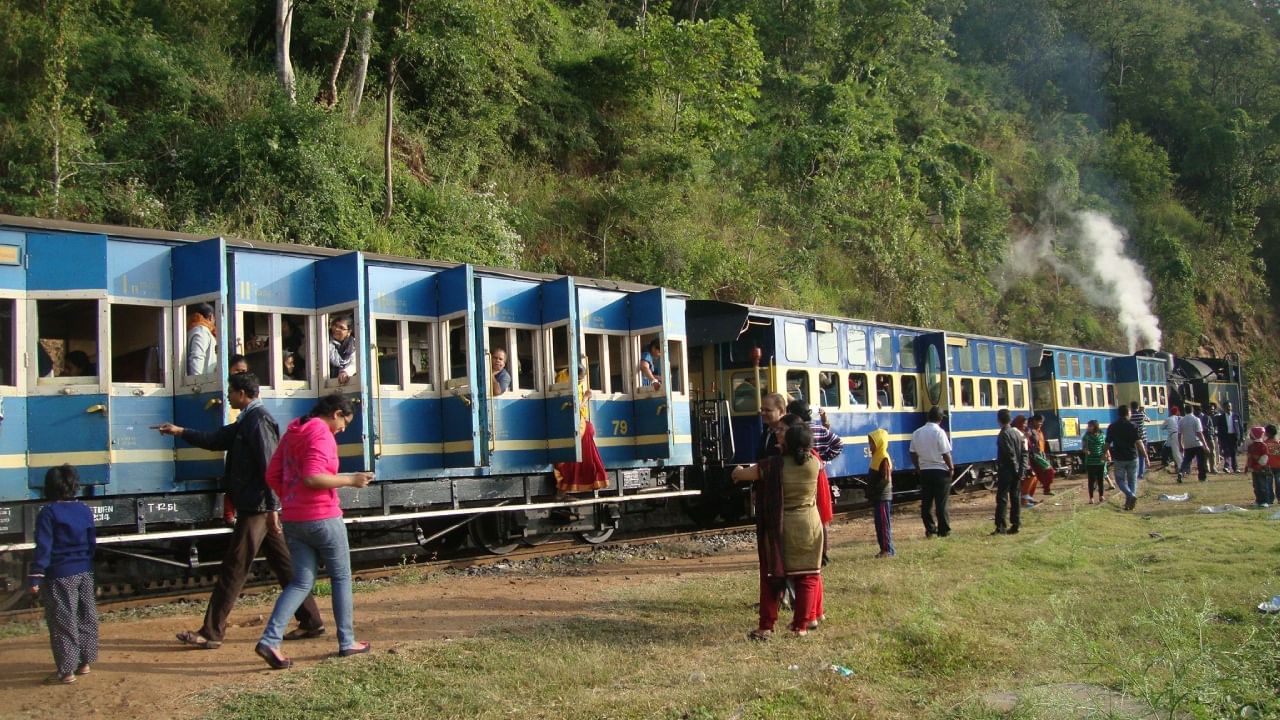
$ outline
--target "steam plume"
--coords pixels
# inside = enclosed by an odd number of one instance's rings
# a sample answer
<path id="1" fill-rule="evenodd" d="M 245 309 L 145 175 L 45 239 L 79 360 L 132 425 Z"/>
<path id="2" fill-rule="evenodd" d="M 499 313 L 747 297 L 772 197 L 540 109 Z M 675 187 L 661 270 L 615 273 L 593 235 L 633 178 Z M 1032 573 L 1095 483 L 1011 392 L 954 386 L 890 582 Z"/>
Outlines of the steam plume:
<path id="1" fill-rule="evenodd" d="M 1005 268 L 1016 275 L 1030 275 L 1044 267 L 1050 268 L 1080 288 L 1091 303 L 1114 310 L 1126 335 L 1130 354 L 1140 347 L 1159 348 L 1161 339 L 1159 320 L 1152 310 L 1153 288 L 1140 264 L 1125 253 L 1125 231 L 1103 214 L 1091 211 L 1071 212 L 1073 226 L 1066 229 L 1048 228 L 1017 238 L 1011 246 Z M 1067 255 L 1080 254 L 1083 267 L 1068 261 L 1058 250 L 1065 250 Z"/>

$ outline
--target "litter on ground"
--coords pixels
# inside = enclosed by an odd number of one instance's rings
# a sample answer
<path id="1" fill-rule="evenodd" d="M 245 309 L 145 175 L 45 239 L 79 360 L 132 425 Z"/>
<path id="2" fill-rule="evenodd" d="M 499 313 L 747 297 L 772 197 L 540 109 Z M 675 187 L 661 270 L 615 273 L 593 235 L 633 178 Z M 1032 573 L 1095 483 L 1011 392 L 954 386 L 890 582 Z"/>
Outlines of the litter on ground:
<path id="1" fill-rule="evenodd" d="M 1189 500 L 1190 494 L 1188 493 L 1184 493 L 1180 494 L 1159 494 L 1159 501 L 1182 502 Z"/>
<path id="2" fill-rule="evenodd" d="M 1203 506 L 1196 512 L 1203 514 L 1219 514 L 1238 511 L 1243 511 L 1245 509 L 1231 504 L 1223 504 L 1225 505 L 1207 506 Z"/>
<path id="3" fill-rule="evenodd" d="M 1262 603 L 1257 606 L 1259 611 L 1268 614 L 1280 613 L 1280 595 L 1271 597 L 1271 599 Z"/>

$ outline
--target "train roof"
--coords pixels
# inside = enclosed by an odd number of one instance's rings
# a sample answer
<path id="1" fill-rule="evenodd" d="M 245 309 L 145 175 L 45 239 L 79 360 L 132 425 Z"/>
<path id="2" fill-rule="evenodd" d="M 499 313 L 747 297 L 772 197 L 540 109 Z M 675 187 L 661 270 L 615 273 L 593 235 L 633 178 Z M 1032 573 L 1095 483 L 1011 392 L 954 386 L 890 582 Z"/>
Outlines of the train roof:
<path id="1" fill-rule="evenodd" d="M 1031 345 L 1025 341 L 1004 337 L 959 331 L 943 330 L 875 320 L 853 318 L 791 310 L 759 305 L 712 300 L 689 300 L 689 316 L 701 315 L 706 318 L 720 317 L 726 323 L 734 316 L 743 317 L 752 313 L 791 317 L 801 319 L 813 319 L 850 324 L 879 326 L 928 333 L 944 332 L 949 335 L 1021 345 Z M 714 339 L 715 342 L 723 342 L 723 339 Z M 737 327 L 741 328 L 743 323 L 740 321 Z"/>
<path id="2" fill-rule="evenodd" d="M 148 229 L 129 226 L 98 224 L 0 214 L 0 228 L 8 228 L 106 235 L 113 238 L 163 241 L 197 242 L 219 236 L 173 231 Z M 229 246 L 250 249 L 266 249 L 302 255 L 329 257 L 347 254 L 352 250 L 270 241 L 255 241 L 221 235 Z M 572 278 L 577 286 L 626 292 L 641 292 L 654 289 L 658 286 L 618 280 L 576 276 Z M 364 252 L 366 259 L 382 262 L 390 262 L 443 270 L 460 264 L 378 253 Z M 487 275 L 538 281 L 554 280 L 565 276 L 561 275 L 475 265 L 476 270 Z M 684 291 L 667 288 L 668 293 L 676 297 L 689 297 Z"/>

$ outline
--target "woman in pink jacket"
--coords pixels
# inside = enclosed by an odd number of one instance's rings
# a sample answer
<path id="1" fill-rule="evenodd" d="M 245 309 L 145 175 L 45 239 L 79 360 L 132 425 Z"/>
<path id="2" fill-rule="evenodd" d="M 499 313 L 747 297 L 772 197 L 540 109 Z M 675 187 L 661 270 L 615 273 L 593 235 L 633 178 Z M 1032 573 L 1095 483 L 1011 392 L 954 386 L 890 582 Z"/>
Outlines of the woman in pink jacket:
<path id="1" fill-rule="evenodd" d="M 332 589 L 332 605 L 339 645 L 339 655 L 343 657 L 369 652 L 369 642 L 356 643 L 353 625 L 353 609 L 349 545 L 337 491 L 341 487 L 366 487 L 373 479 L 373 474 L 366 472 L 337 474 L 339 465 L 335 435 L 346 428 L 354 414 L 352 403 L 338 392 L 320 399 L 308 415 L 291 422 L 267 468 L 267 482 L 282 502 L 280 517 L 293 565 L 293 580 L 281 592 L 255 651 L 274 669 L 288 668 L 293 663 L 278 652 L 288 620 L 313 589 L 319 561 L 323 561 L 330 574 Z"/>

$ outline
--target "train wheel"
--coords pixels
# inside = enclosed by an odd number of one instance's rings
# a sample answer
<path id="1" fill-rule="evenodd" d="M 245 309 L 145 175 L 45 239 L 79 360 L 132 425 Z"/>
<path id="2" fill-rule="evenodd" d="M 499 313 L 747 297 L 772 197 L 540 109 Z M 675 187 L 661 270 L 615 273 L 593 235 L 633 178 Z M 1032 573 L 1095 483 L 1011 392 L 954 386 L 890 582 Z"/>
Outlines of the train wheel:
<path id="1" fill-rule="evenodd" d="M 595 531 L 589 531 L 576 533 L 577 537 L 589 544 L 600 544 L 608 541 L 615 532 L 615 528 L 610 527 Z"/>
<path id="2" fill-rule="evenodd" d="M 17 558 L 16 554 L 6 553 L 0 557 L 0 611 L 4 611 L 32 606 L 35 596 L 31 594 L 25 578 L 25 563 Z"/>
<path id="3" fill-rule="evenodd" d="M 534 547 L 542 545 L 556 538 L 556 534 L 539 534 L 523 537 L 520 541 L 521 544 L 530 547 Z"/>
<path id="4" fill-rule="evenodd" d="M 980 483 L 982 487 L 988 491 L 995 491 L 997 484 L 997 476 L 994 474 L 981 475 Z"/>
<path id="5" fill-rule="evenodd" d="M 520 545 L 520 541 L 512 540 L 508 532 L 508 524 L 506 516 L 501 513 L 484 513 L 469 525 L 472 540 L 478 546 L 495 555 L 504 555 L 510 553 Z"/>

